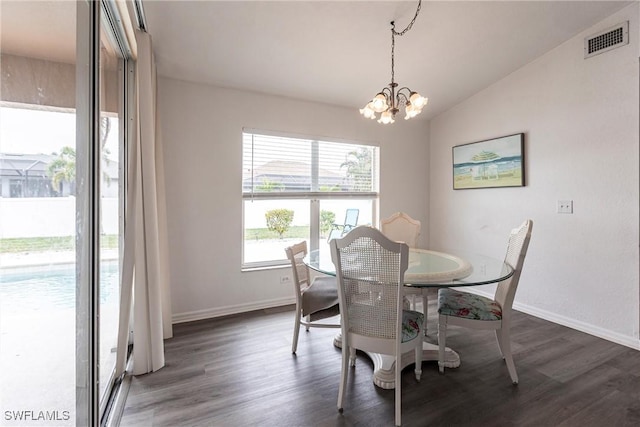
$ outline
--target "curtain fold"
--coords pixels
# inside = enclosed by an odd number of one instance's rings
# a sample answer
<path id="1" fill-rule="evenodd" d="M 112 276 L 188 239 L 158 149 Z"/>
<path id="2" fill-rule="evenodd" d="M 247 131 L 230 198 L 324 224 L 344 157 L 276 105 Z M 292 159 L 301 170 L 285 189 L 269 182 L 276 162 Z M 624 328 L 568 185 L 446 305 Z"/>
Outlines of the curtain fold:
<path id="1" fill-rule="evenodd" d="M 156 371 L 164 366 L 164 339 L 172 336 L 171 312 L 169 286 L 168 252 L 162 152 L 156 108 L 156 73 L 151 36 L 141 31 L 135 31 L 137 53 L 135 87 L 134 129 L 129 147 L 126 216 L 124 238 L 121 301 L 118 350 L 116 368 L 118 373 L 124 372 L 130 319 L 133 315 L 133 374 L 137 375 Z"/>

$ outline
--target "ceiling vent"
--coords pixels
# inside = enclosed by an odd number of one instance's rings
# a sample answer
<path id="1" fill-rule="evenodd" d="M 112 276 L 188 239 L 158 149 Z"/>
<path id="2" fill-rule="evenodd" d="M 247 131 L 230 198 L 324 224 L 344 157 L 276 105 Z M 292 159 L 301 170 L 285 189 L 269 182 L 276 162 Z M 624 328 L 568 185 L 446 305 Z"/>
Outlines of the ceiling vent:
<path id="1" fill-rule="evenodd" d="M 629 43 L 628 21 L 624 22 L 593 35 L 589 36 L 584 39 L 584 47 L 585 59 L 593 56 L 627 44 Z"/>

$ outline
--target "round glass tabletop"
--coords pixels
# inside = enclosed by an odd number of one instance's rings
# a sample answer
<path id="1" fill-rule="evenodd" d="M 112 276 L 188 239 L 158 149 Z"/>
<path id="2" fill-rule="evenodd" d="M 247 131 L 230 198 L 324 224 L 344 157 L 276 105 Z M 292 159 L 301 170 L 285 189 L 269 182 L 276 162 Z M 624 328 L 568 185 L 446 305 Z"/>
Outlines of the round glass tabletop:
<path id="1" fill-rule="evenodd" d="M 445 287 L 481 285 L 499 282 L 513 276 L 513 269 L 504 261 L 478 254 L 456 252 L 453 254 L 421 249 L 410 249 L 409 256 L 409 267 L 405 274 L 405 285 L 415 287 Z M 317 271 L 330 275 L 335 275 L 335 268 L 328 250 L 316 250 L 310 252 L 304 259 L 305 264 Z"/>

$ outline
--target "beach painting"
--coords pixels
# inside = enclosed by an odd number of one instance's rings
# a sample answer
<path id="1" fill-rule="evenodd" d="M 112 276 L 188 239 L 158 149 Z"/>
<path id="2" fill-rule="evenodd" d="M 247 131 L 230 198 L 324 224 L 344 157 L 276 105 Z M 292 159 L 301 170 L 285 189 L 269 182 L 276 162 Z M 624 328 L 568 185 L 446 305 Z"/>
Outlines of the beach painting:
<path id="1" fill-rule="evenodd" d="M 525 185 L 524 162 L 524 134 L 520 133 L 482 141 L 466 144 L 453 147 L 453 189 L 491 188 L 500 187 L 517 187 Z"/>

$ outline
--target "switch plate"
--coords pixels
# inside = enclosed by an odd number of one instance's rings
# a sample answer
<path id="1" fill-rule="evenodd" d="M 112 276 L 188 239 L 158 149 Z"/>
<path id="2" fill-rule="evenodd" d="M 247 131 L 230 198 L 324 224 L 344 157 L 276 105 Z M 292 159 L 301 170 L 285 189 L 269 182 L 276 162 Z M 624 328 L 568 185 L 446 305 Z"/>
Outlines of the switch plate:
<path id="1" fill-rule="evenodd" d="M 568 214 L 572 214 L 573 212 L 573 201 L 571 200 L 558 200 L 557 203 L 557 213 Z"/>

